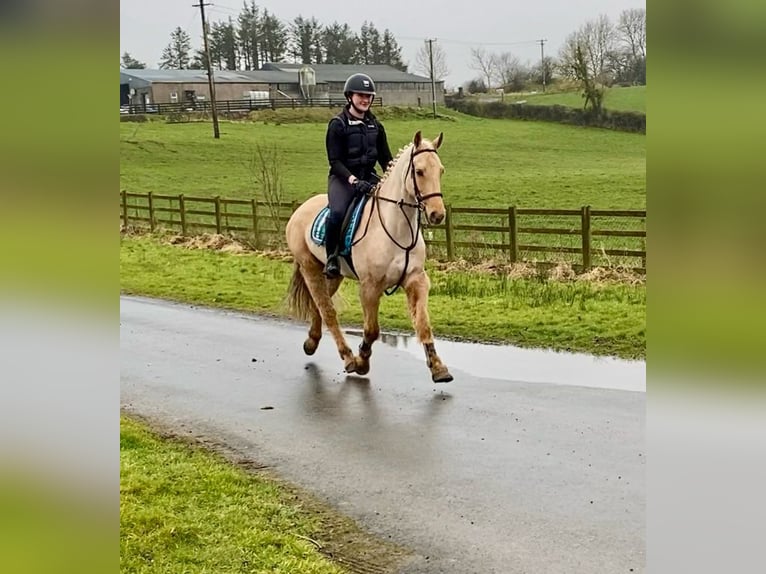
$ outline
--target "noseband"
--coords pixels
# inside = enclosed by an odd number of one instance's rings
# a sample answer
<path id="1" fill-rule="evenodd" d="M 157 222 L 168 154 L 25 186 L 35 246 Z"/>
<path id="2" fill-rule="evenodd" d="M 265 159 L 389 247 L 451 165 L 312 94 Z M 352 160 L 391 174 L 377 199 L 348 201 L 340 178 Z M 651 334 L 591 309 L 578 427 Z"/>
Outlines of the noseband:
<path id="1" fill-rule="evenodd" d="M 418 202 L 416 206 L 419 210 L 423 211 L 423 202 L 428 199 L 434 197 L 443 197 L 443 194 L 440 192 L 422 195 L 418 186 L 414 166 L 414 157 L 419 154 L 427 152 L 430 152 L 438 154 L 437 150 L 428 148 L 412 152 L 407 170 L 408 172 L 412 174 L 412 179 L 415 196 Z"/>

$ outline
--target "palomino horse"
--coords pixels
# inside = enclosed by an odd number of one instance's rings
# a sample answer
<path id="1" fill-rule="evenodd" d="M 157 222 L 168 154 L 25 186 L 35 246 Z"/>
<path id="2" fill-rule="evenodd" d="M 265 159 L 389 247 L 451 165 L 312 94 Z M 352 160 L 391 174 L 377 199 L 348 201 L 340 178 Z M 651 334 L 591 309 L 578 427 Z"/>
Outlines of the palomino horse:
<path id="1" fill-rule="evenodd" d="M 372 343 L 379 337 L 378 311 L 380 299 L 385 291 L 403 286 L 415 331 L 425 350 L 427 364 L 434 382 L 450 382 L 453 378 L 435 350 L 427 305 L 430 283 L 424 268 L 426 248 L 420 229 L 421 211 L 433 225 L 441 223 L 446 215 L 440 185 L 441 175 L 445 171 L 437 152 L 443 138 L 442 132 L 432 141 L 422 138 L 419 130 L 411 143 L 401 149 L 386 171 L 363 210 L 351 249 L 353 269 L 343 260 L 341 264 L 342 276 L 335 279 L 324 278 L 323 269 L 326 258 L 324 246 L 317 245 L 311 238 L 311 229 L 316 216 L 327 204 L 327 194 L 314 196 L 302 204 L 292 215 L 286 226 L 287 243 L 294 257 L 295 267 L 288 293 L 288 304 L 294 315 L 311 323 L 303 349 L 308 356 L 314 353 L 322 335 L 322 322 L 326 324 L 335 341 L 347 373 L 368 374 Z M 332 299 L 344 277 L 357 278 L 360 284 L 360 296 L 364 317 L 363 340 L 355 357 L 340 328 Z"/>

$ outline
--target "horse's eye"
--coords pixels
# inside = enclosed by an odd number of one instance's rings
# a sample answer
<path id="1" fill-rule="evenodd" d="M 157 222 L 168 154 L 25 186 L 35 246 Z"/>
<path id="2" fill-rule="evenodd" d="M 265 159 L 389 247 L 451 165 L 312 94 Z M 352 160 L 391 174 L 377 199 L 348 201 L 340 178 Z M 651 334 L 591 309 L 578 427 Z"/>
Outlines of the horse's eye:
<path id="1" fill-rule="evenodd" d="M 424 174 L 424 170 L 422 169 L 417 169 L 416 172 L 417 175 L 422 177 Z"/>

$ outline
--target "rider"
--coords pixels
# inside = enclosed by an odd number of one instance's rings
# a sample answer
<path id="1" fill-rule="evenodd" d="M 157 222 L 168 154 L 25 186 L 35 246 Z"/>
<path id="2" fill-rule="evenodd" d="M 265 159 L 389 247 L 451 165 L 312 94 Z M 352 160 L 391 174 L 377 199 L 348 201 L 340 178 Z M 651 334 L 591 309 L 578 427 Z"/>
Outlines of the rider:
<path id="1" fill-rule="evenodd" d="M 337 277 L 341 274 L 338 259 L 341 241 L 341 228 L 346 212 L 354 197 L 370 192 L 378 179 L 374 164 L 379 163 L 384 172 L 393 159 L 383 126 L 369 110 L 375 95 L 374 81 L 366 74 L 358 73 L 350 76 L 344 84 L 344 94 L 348 102 L 342 111 L 329 122 L 326 135 L 326 147 L 330 168 L 328 184 L 328 193 L 330 213 L 326 221 L 325 234 L 327 261 L 324 272 L 327 277 Z"/>

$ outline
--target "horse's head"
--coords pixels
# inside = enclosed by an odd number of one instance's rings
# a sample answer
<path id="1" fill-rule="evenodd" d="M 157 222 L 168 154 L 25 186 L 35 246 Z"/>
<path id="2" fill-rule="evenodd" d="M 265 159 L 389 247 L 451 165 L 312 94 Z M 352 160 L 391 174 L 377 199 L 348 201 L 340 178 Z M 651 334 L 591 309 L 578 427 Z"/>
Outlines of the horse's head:
<path id="1" fill-rule="evenodd" d="M 423 208 L 429 223 L 437 225 L 444 220 L 446 212 L 440 185 L 441 179 L 444 169 L 437 152 L 443 140 L 443 133 L 441 133 L 432 141 L 422 138 L 420 130 L 414 135 L 412 150 L 409 161 L 408 172 L 405 183 L 406 188 Z"/>

